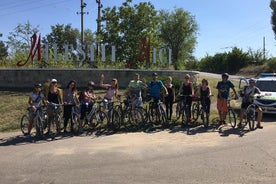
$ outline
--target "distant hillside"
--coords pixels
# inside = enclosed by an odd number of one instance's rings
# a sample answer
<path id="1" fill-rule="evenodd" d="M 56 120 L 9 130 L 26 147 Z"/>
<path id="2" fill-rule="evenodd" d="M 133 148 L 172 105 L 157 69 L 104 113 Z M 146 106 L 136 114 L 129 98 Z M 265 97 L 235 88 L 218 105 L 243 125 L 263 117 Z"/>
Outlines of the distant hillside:
<path id="1" fill-rule="evenodd" d="M 261 73 L 270 72 L 268 67 L 265 65 L 262 65 L 258 66 L 250 66 L 240 69 L 240 71 L 235 74 L 239 76 L 250 77 L 254 77 L 254 78 L 258 77 Z"/>

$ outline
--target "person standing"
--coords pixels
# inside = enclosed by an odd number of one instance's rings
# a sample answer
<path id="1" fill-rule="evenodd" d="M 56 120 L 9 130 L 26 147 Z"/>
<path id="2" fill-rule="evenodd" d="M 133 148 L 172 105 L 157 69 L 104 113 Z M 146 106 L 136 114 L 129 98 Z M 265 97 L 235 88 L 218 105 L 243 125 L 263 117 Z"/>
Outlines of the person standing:
<path id="1" fill-rule="evenodd" d="M 182 83 L 179 91 L 180 95 L 183 95 L 183 98 L 187 98 L 185 100 L 187 107 L 187 113 L 188 121 L 190 122 L 192 121 L 191 116 L 191 111 L 192 99 L 194 95 L 194 89 L 193 84 L 190 80 L 190 76 L 191 75 L 187 74 L 186 73 L 184 81 Z"/>
<path id="2" fill-rule="evenodd" d="M 243 117 L 246 110 L 248 106 L 252 104 L 254 101 L 254 95 L 257 94 L 261 95 L 261 92 L 259 88 L 255 86 L 255 81 L 254 79 L 250 79 L 249 82 L 249 86 L 246 86 L 241 92 L 242 101 L 241 108 L 240 117 L 240 121 L 238 125 L 239 128 L 241 128 L 241 122 L 243 121 Z M 257 112 L 257 128 L 263 129 L 263 126 L 261 126 L 262 113 L 262 109 L 259 107 L 258 106 L 256 110 Z"/>
<path id="3" fill-rule="evenodd" d="M 48 120 L 51 120 L 53 115 L 54 107 L 51 103 L 56 104 L 63 104 L 62 97 L 62 93 L 61 89 L 58 88 L 57 80 L 56 79 L 52 79 L 49 86 L 48 91 L 46 94 L 47 106 L 47 110 Z M 50 132 L 50 123 L 52 123 L 48 121 L 48 130 L 47 134 L 51 133 Z"/>
<path id="4" fill-rule="evenodd" d="M 78 100 L 77 95 L 76 82 L 75 80 L 71 80 L 66 87 L 63 92 L 64 111 L 63 118 L 64 116 L 64 133 L 67 133 L 67 126 L 68 122 L 71 117 L 72 109 L 75 105 L 79 103 Z M 72 124 L 71 125 L 71 133 L 72 131 Z M 72 123 L 72 121 L 70 122 Z"/>
<path id="5" fill-rule="evenodd" d="M 217 84 L 216 89 L 218 90 L 217 101 L 217 107 L 219 115 L 220 121 L 221 124 L 225 124 L 226 115 L 228 111 L 227 102 L 229 98 L 230 90 L 231 89 L 233 90 L 235 97 L 235 99 L 238 99 L 238 96 L 233 83 L 227 79 L 229 79 L 229 74 L 227 73 L 223 73 L 222 76 L 222 81 L 219 81 Z"/>
<path id="6" fill-rule="evenodd" d="M 210 112 L 211 98 L 210 100 L 211 92 L 211 88 L 209 87 L 208 80 L 203 78 L 201 83 L 198 87 L 198 92 L 200 99 L 201 105 L 204 105 L 206 110 L 206 114 L 207 124 L 209 123 L 209 116 Z"/>
<path id="7" fill-rule="evenodd" d="M 133 110 L 136 107 L 141 107 L 143 106 L 142 97 L 142 89 L 146 88 L 146 84 L 141 81 L 140 79 L 140 75 L 137 73 L 135 73 L 134 76 L 134 80 L 131 80 L 128 85 L 128 92 L 127 90 L 128 97 L 131 101 L 132 107 Z"/>
<path id="8" fill-rule="evenodd" d="M 31 106 L 28 108 L 29 112 L 29 122 L 28 131 L 26 136 L 30 137 L 31 130 L 33 126 L 36 110 L 41 110 L 43 104 L 44 106 L 45 104 L 45 97 L 43 93 L 41 91 L 42 85 L 39 83 L 38 83 L 34 85 L 34 90 L 29 94 L 28 103 Z M 39 113 L 41 113 L 40 111 Z"/>
<path id="9" fill-rule="evenodd" d="M 167 79 L 165 86 L 168 92 L 168 95 L 164 97 L 164 101 L 166 108 L 166 113 L 169 121 L 170 120 L 171 120 L 172 115 L 173 111 L 173 104 L 175 100 L 175 87 L 172 83 L 172 78 L 170 75 Z"/>

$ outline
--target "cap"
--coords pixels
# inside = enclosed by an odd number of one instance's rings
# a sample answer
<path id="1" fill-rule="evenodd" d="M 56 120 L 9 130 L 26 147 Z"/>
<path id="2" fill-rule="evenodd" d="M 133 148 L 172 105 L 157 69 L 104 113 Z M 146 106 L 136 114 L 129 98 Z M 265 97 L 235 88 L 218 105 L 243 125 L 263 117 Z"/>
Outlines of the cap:
<path id="1" fill-rule="evenodd" d="M 250 80 L 249 78 L 249 83 L 255 83 L 255 81 L 252 77 Z"/>
<path id="2" fill-rule="evenodd" d="M 156 73 L 152 73 L 152 76 L 157 76 L 159 75 L 155 72 Z"/>
<path id="3" fill-rule="evenodd" d="M 42 84 L 38 83 L 34 84 L 34 87 L 42 87 Z"/>
<path id="4" fill-rule="evenodd" d="M 224 73 L 223 72 L 222 77 L 229 77 L 229 74 L 228 73 Z"/>
<path id="5" fill-rule="evenodd" d="M 55 79 L 51 79 L 51 83 L 57 83 L 57 80 Z"/>
<path id="6" fill-rule="evenodd" d="M 88 84 L 88 85 L 95 86 L 95 83 L 93 81 L 89 81 Z"/>

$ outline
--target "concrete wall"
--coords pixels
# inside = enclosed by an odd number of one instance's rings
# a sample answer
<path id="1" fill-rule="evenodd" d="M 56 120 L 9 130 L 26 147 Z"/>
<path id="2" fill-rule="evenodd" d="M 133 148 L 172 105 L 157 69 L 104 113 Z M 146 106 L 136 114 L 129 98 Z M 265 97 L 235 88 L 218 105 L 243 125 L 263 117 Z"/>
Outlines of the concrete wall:
<path id="1" fill-rule="evenodd" d="M 130 80 L 134 78 L 134 73 L 138 72 L 142 78 L 146 76 L 151 76 L 152 72 L 157 72 L 159 76 L 172 76 L 173 78 L 184 79 L 184 75 L 188 72 L 191 76 L 191 78 L 194 82 L 196 79 L 197 72 L 189 71 L 182 71 L 160 70 L 153 71 L 151 70 L 145 70 L 111 69 L 0 69 L 0 90 L 30 90 L 35 82 L 43 83 L 42 84 L 53 78 L 57 79 L 63 89 L 72 78 L 77 81 L 78 88 L 86 87 L 87 82 L 91 80 L 98 84 L 102 73 L 105 75 L 105 83 L 110 83 L 112 78 L 117 78 L 119 81 L 119 88 L 126 88 Z"/>

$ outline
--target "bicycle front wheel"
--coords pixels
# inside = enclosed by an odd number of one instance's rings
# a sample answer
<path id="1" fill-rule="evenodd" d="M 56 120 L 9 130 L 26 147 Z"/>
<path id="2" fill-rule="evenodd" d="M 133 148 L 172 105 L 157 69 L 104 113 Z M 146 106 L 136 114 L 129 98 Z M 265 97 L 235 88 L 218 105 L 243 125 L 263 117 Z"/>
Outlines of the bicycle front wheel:
<path id="1" fill-rule="evenodd" d="M 39 116 L 35 118 L 36 122 L 36 133 L 39 137 L 43 137 L 44 133 L 44 125 L 41 117 Z"/>
<path id="2" fill-rule="evenodd" d="M 71 123 L 73 133 L 75 134 L 79 134 L 81 124 L 80 126 L 80 118 L 78 114 L 73 114 L 72 121 L 72 125 Z"/>
<path id="3" fill-rule="evenodd" d="M 99 129 L 105 126 L 107 126 L 108 122 L 108 118 L 105 112 L 99 110 L 93 114 L 90 121 L 92 122 L 89 122 L 93 125 L 94 129 Z"/>
<path id="4" fill-rule="evenodd" d="M 250 105 L 250 107 L 249 105 L 246 111 L 246 120 L 249 126 L 250 131 L 251 130 L 254 130 L 255 128 L 255 107 L 254 105 Z"/>
<path id="5" fill-rule="evenodd" d="M 208 122 L 206 113 L 204 109 L 201 109 L 200 111 L 201 121 L 202 119 L 202 123 L 206 129 L 207 127 L 208 129 L 209 123 L 210 122 Z"/>
<path id="6" fill-rule="evenodd" d="M 229 110 L 227 114 L 226 121 L 228 122 L 225 122 L 230 124 L 232 128 L 235 128 L 236 124 L 236 117 L 234 112 L 233 109 L 229 109 Z"/>
<path id="7" fill-rule="evenodd" d="M 121 120 L 122 122 L 120 114 L 117 110 L 113 109 L 111 115 L 111 123 L 112 129 L 116 131 L 120 129 L 121 125 Z"/>
<path id="8" fill-rule="evenodd" d="M 29 121 L 29 116 L 27 115 L 23 115 L 21 119 L 20 126 L 21 130 L 24 136 L 25 135 L 28 133 Z"/>
<path id="9" fill-rule="evenodd" d="M 161 105 L 159 108 L 160 119 L 160 123 L 163 127 L 166 126 L 167 126 L 167 115 L 163 107 Z"/>
<path id="10" fill-rule="evenodd" d="M 129 115 L 128 122 L 133 128 L 133 129 L 138 130 L 142 128 L 144 124 L 144 118 L 142 112 L 138 109 L 134 109 L 133 111 L 129 111 Z"/>
<path id="11" fill-rule="evenodd" d="M 200 112 L 199 114 L 200 110 L 199 107 L 199 103 L 195 102 L 197 103 L 193 103 L 192 106 L 192 110 L 191 111 L 193 120 L 196 121 L 198 119 Z"/>

